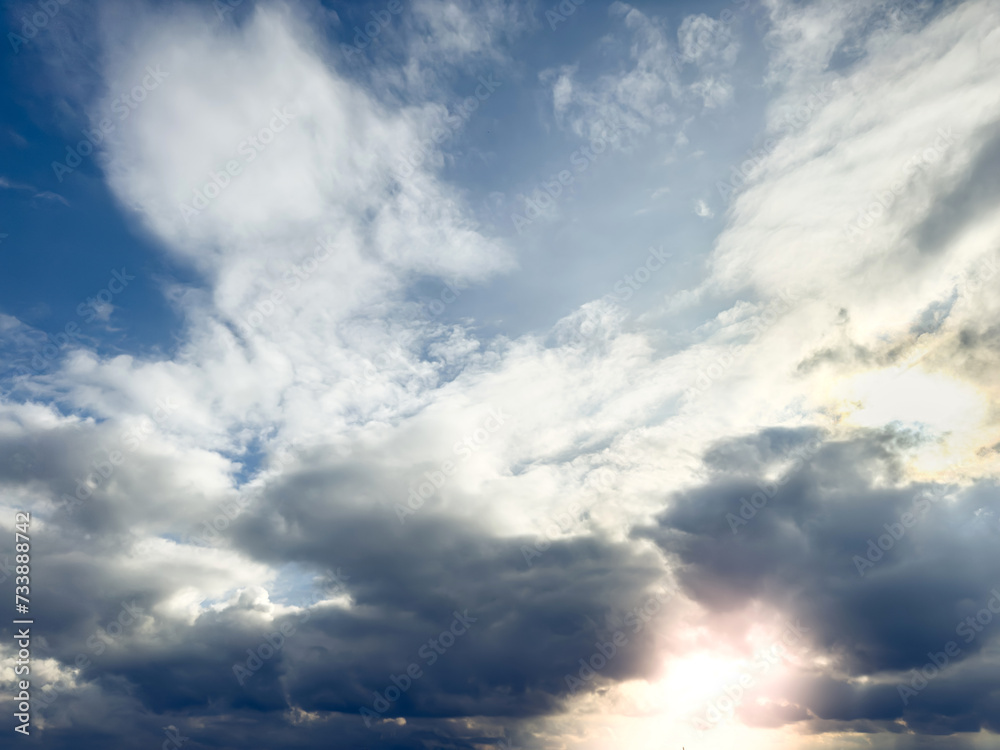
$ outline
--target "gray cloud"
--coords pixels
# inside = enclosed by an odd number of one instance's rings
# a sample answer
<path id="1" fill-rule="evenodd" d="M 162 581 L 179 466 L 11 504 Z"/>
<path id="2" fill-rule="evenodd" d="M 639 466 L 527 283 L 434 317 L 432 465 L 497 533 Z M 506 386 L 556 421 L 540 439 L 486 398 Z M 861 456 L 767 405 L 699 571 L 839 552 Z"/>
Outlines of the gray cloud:
<path id="1" fill-rule="evenodd" d="M 741 513 L 741 501 L 773 483 L 765 477 L 793 447 L 804 447 L 816 434 L 808 430 L 767 430 L 749 437 L 724 441 L 705 455 L 711 481 L 675 496 L 655 527 L 637 529 L 637 536 L 651 538 L 679 564 L 678 583 L 712 615 L 737 612 L 762 603 L 804 623 L 810 630 L 810 646 L 829 659 L 829 667 L 803 670 L 780 697 L 809 713 L 786 719 L 814 724 L 819 720 L 847 723 L 866 720 L 878 731 L 893 731 L 892 722 L 900 720 L 928 735 L 997 729 L 996 702 L 972 696 L 997 689 L 998 678 L 990 675 L 1000 623 L 967 641 L 968 627 L 956 634 L 964 619 L 982 609 L 1000 584 L 1000 497 L 993 481 L 950 487 L 909 482 L 901 470 L 901 457 L 919 438 L 890 431 L 867 432 L 848 439 L 825 441 L 815 457 L 779 477 L 785 481 L 737 534 L 732 533 L 725 515 Z M 962 649 L 948 669 L 904 705 L 898 689 L 951 640 Z M 905 527 L 899 519 L 908 512 L 915 520 Z M 870 560 L 875 564 L 859 566 L 855 558 Z"/>

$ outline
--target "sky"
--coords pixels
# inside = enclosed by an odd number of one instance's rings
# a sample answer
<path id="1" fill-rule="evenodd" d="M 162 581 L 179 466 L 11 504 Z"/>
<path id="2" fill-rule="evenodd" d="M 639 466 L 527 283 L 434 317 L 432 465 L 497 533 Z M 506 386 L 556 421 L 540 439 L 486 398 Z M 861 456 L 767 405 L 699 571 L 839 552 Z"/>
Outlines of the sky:
<path id="1" fill-rule="evenodd" d="M 3 593 L 0 699 L 11 743 L 55 750 L 252 747 L 489 750 L 985 750 L 1000 747 L 1000 273 L 1000 1 L 737 0 L 613 3 L 590 0 L 160 1 L 12 0 L 4 4 L 0 139 L 0 586 Z"/>

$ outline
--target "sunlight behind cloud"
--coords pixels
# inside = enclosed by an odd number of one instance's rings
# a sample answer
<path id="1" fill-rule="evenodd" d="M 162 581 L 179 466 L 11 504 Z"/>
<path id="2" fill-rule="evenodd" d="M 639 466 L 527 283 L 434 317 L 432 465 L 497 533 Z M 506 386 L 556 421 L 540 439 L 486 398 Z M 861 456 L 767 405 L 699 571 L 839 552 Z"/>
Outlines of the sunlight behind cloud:
<path id="1" fill-rule="evenodd" d="M 887 369 L 867 373 L 845 380 L 834 391 L 841 399 L 849 420 L 859 426 L 877 428 L 893 423 L 932 430 L 935 434 L 964 436 L 975 430 L 981 423 L 986 406 L 981 396 L 975 388 L 954 378 L 942 374 L 930 373 L 912 367 Z"/>

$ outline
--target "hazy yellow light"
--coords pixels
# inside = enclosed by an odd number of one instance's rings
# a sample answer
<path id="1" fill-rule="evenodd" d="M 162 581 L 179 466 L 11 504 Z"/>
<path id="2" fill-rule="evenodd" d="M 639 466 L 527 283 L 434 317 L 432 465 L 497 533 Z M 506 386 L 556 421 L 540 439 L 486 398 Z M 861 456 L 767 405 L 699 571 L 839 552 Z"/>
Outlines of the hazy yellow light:
<path id="1" fill-rule="evenodd" d="M 836 405 L 835 410 L 839 420 L 846 425 L 879 428 L 895 423 L 907 428 L 916 429 L 930 439 L 910 454 L 910 464 L 915 479 L 951 481 L 961 478 L 971 465 L 982 462 L 982 446 L 997 441 L 991 434 L 985 419 L 988 409 L 988 398 L 972 385 L 940 373 L 930 373 L 912 366 L 879 370 L 844 379 L 832 384 L 828 392 Z"/>
<path id="2" fill-rule="evenodd" d="M 974 387 L 941 374 L 930 373 L 914 368 L 904 369 L 889 369 L 866 373 L 846 380 L 837 390 L 840 397 L 846 404 L 850 422 L 867 427 L 881 427 L 896 421 L 905 425 L 923 426 L 941 435 L 972 432 L 981 424 L 985 409 L 984 401 Z"/>

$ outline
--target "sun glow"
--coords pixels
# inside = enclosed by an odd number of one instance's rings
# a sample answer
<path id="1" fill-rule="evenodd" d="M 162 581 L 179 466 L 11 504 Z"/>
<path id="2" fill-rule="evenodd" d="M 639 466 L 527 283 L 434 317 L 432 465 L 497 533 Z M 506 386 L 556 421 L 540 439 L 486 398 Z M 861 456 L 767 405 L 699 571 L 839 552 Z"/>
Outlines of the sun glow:
<path id="1" fill-rule="evenodd" d="M 626 681 L 610 688 L 606 693 L 581 696 L 573 712 L 588 728 L 576 741 L 566 743 L 567 750 L 607 750 L 611 748 L 630 747 L 640 750 L 661 750 L 672 749 L 722 750 L 738 746 L 747 750 L 788 750 L 801 744 L 795 733 L 784 730 L 771 731 L 745 726 L 736 713 L 744 706 L 768 703 L 767 698 L 757 693 L 771 681 L 785 673 L 788 667 L 783 654 L 772 653 L 766 667 L 762 667 L 762 649 L 757 649 L 752 657 L 723 656 L 707 651 L 671 657 L 661 678 L 651 681 L 639 679 Z"/>
<path id="2" fill-rule="evenodd" d="M 981 422 L 986 405 L 975 387 L 940 374 L 930 373 L 914 368 L 899 368 L 866 373 L 847 380 L 839 390 L 842 398 L 850 408 L 849 419 L 854 423 L 868 427 L 879 427 L 893 422 L 926 428 L 940 434 L 961 434 L 975 430 Z"/>
<path id="3" fill-rule="evenodd" d="M 685 657 L 672 662 L 664 679 L 660 684 L 675 711 L 684 714 L 698 714 L 720 694 L 729 683 L 737 681 L 745 665 L 742 660 L 727 659 L 708 653 L 704 653 Z"/>
<path id="4" fill-rule="evenodd" d="M 911 365 L 863 373 L 837 382 L 829 391 L 835 405 L 834 412 L 839 422 L 851 426 L 878 428 L 893 424 L 916 431 L 927 439 L 927 443 L 919 448 L 913 458 L 913 469 L 926 475 L 954 470 L 976 460 L 981 447 L 992 438 L 984 431 L 989 400 L 974 385 L 937 373 L 930 373 Z"/>

